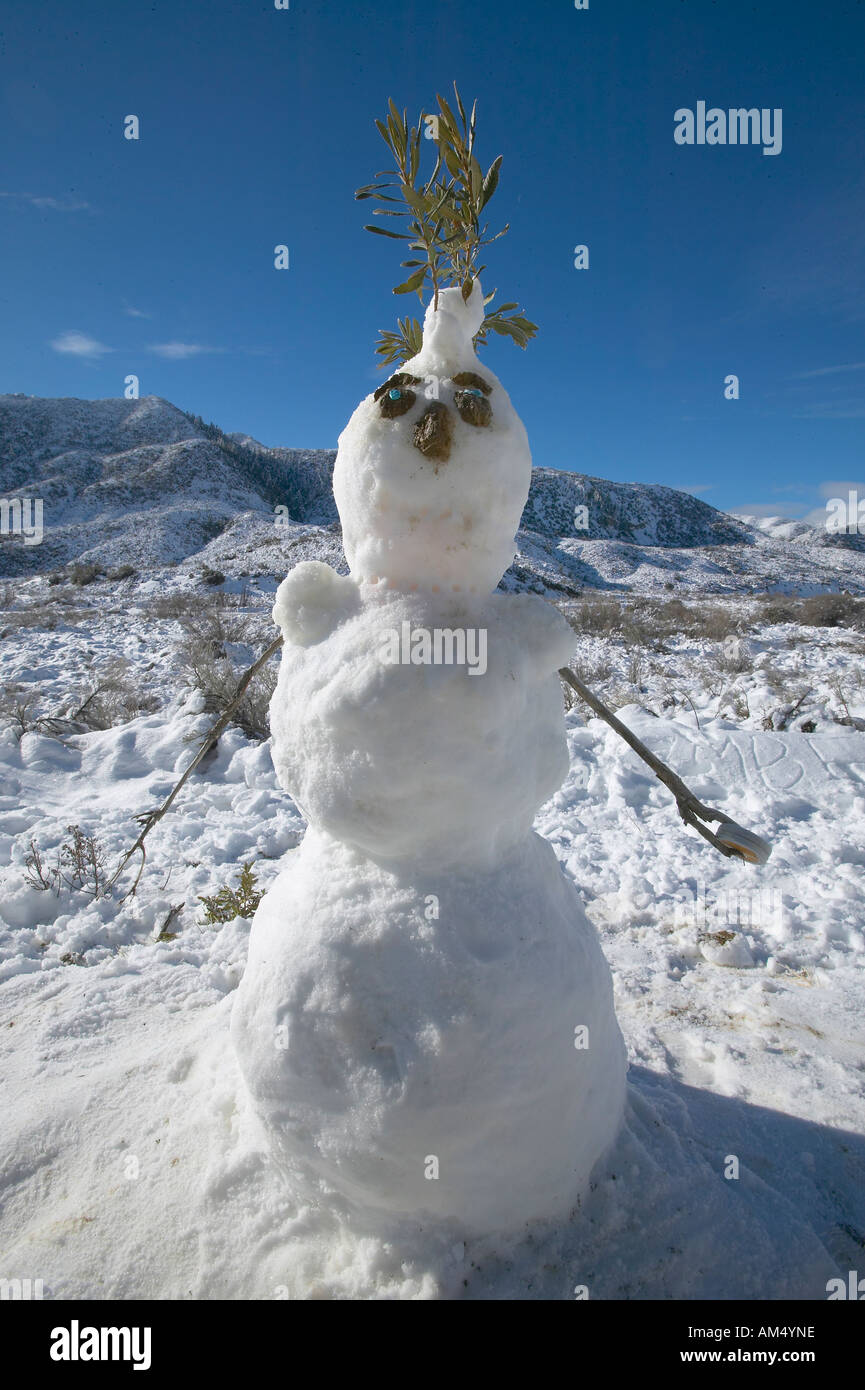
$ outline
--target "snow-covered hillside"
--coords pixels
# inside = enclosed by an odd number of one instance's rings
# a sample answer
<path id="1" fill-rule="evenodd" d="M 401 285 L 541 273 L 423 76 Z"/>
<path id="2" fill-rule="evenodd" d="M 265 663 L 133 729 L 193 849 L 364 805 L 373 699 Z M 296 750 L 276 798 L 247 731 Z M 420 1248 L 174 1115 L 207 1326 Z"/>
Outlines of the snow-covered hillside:
<path id="1" fill-rule="evenodd" d="M 89 401 L 0 395 L 0 496 L 43 498 L 45 537 L 40 545 L 25 546 L 19 537 L 0 536 L 0 576 L 56 569 L 71 561 L 151 569 L 179 565 L 191 574 L 207 567 L 238 578 L 248 575 L 280 576 L 299 559 L 319 558 L 344 570 L 338 519 L 331 488 L 335 451 L 267 447 L 243 433 L 225 434 L 157 397 Z M 517 538 L 518 556 L 502 584 L 507 588 L 574 594 L 585 587 L 647 593 L 746 594 L 768 590 L 814 592 L 825 589 L 865 593 L 865 540 L 855 536 L 834 536 L 802 525 L 728 516 L 689 494 L 658 485 L 612 482 L 578 473 L 536 466 Z"/>

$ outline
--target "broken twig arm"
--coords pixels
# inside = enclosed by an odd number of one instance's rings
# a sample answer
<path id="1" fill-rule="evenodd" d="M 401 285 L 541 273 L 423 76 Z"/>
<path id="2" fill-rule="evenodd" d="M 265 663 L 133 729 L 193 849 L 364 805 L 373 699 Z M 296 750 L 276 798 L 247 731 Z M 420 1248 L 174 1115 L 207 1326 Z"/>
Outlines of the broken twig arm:
<path id="1" fill-rule="evenodd" d="M 750 862 L 765 862 L 771 850 L 766 842 L 730 822 L 726 815 L 701 803 L 680 778 L 648 749 L 636 735 L 619 720 L 595 694 L 567 668 L 561 668 L 558 673 L 561 679 L 572 688 L 593 711 L 620 735 L 672 793 L 675 798 L 679 815 L 685 823 L 691 826 L 721 853 L 728 857 L 744 858 Z M 726 830 L 729 826 L 730 840 L 720 838 L 707 827 L 706 821 L 719 823 Z"/>
<path id="2" fill-rule="evenodd" d="M 283 639 L 280 634 L 266 649 L 253 665 L 246 670 L 240 680 L 230 703 L 216 722 L 207 732 L 197 753 L 163 804 L 159 807 L 141 814 L 135 818 L 144 827 L 133 845 L 123 856 L 108 886 L 113 887 L 133 855 L 140 849 L 143 858 L 132 887 L 125 896 L 134 895 L 144 867 L 146 855 L 143 841 L 149 832 L 167 812 L 187 780 L 209 750 L 217 741 L 240 702 L 251 680 L 257 672 L 282 645 Z"/>

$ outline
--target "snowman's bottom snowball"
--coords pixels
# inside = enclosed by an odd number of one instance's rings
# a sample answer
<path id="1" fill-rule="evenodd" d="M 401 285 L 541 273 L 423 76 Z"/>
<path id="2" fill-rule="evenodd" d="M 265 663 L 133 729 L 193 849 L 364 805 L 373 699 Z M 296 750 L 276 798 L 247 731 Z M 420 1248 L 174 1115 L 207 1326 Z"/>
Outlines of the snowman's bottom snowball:
<path id="1" fill-rule="evenodd" d="M 399 1218 L 452 1220 L 468 1232 L 517 1231 L 527 1220 L 565 1218 L 587 1185 L 591 1169 L 618 1132 L 624 1105 L 626 1052 L 614 1014 L 611 975 L 595 933 L 548 843 L 532 833 L 496 872 L 427 873 L 383 866 L 312 828 L 255 913 L 247 968 L 233 1008 L 232 1035 L 246 1084 L 277 1161 L 302 1194 L 334 1203 L 369 1230 L 386 1229 Z"/>

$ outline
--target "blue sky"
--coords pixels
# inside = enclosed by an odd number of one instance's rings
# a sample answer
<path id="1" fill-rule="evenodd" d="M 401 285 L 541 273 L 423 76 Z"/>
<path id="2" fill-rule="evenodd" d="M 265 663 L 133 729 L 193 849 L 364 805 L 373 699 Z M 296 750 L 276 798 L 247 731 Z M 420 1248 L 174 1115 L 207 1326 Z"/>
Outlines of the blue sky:
<path id="1" fill-rule="evenodd" d="M 477 99 L 480 162 L 505 156 L 490 219 L 511 231 L 489 251 L 484 287 L 520 304 L 541 330 L 525 353 L 503 339 L 482 352 L 509 391 L 528 428 L 535 464 L 691 489 L 716 506 L 799 516 L 818 508 L 844 484 L 865 486 L 865 184 L 862 54 L 865 48 L 865 4 L 845 1 L 592 0 L 581 12 L 568 0 L 477 0 L 473 3 L 296 0 L 279 12 L 271 0 L 112 0 L 13 6 L 8 0 L 0 27 L 0 92 L 4 137 L 0 168 L 0 390 L 47 396 L 118 397 L 130 372 L 148 392 L 270 444 L 330 448 L 357 403 L 382 377 L 374 362 L 375 334 L 419 301 L 390 293 L 400 277 L 398 245 L 362 231 L 372 205 L 352 197 L 388 160 L 373 122 L 391 97 L 413 117 L 456 79 L 465 100 Z M 698 103 L 783 111 L 781 152 L 764 156 L 761 145 L 677 145 L 673 112 Z M 274 270 L 273 247 L 288 244 L 290 270 Z M 127 114 L 140 117 L 140 140 L 122 137 Z M 589 245 L 590 269 L 574 269 L 575 245 Z M 726 375 L 740 377 L 740 399 L 724 400 Z"/>

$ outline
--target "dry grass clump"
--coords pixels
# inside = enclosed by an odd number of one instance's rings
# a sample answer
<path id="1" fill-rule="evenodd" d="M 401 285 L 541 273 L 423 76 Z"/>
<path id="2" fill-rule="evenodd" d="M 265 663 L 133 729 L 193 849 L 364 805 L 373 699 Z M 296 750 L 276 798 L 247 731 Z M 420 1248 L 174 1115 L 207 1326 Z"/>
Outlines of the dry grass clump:
<path id="1" fill-rule="evenodd" d="M 865 631 L 865 601 L 848 593 L 827 593 L 813 595 L 804 599 L 798 596 L 766 595 L 758 599 L 758 619 L 764 623 L 791 624 L 820 627 L 845 627 Z"/>
<path id="2" fill-rule="evenodd" d="M 250 631 L 250 620 L 215 608 L 198 614 L 195 625 L 181 620 L 187 634 L 178 653 L 192 686 L 202 692 L 205 698 L 205 709 L 208 713 L 221 714 L 235 698 L 240 678 L 252 659 L 242 662 L 238 669 L 227 648 L 233 644 L 248 644 L 256 642 L 257 633 Z M 268 707 L 277 681 L 278 661 L 274 660 L 267 663 L 252 679 L 232 719 L 248 737 L 263 741 L 269 737 Z M 267 641 L 273 638 L 268 626 Z"/>

